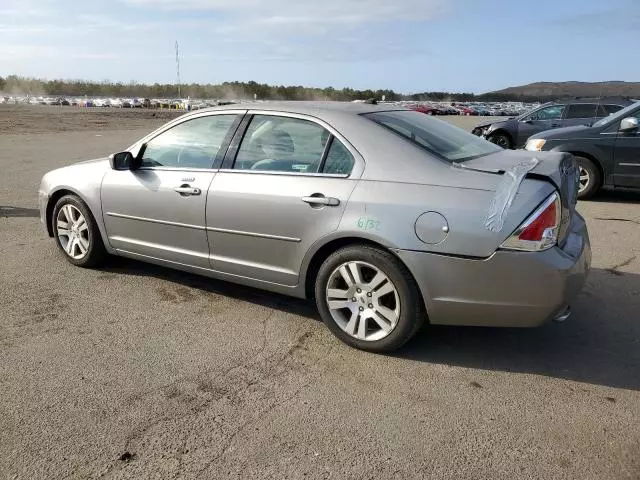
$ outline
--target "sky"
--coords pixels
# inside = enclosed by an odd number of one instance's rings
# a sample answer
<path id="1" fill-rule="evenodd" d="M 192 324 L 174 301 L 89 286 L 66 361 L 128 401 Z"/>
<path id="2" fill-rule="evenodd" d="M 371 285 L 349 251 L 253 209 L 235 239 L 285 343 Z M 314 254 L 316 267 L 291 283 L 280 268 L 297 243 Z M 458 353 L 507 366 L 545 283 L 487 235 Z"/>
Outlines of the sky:
<path id="1" fill-rule="evenodd" d="M 360 89 L 388 88 L 405 93 L 428 91 L 472 92 L 480 93 L 538 81 L 640 81 L 640 0 L 0 0 L 0 77 L 10 74 L 46 78 L 172 83 L 176 82 L 175 41 L 179 41 L 181 83 L 214 83 L 255 80 L 260 83 Z"/>

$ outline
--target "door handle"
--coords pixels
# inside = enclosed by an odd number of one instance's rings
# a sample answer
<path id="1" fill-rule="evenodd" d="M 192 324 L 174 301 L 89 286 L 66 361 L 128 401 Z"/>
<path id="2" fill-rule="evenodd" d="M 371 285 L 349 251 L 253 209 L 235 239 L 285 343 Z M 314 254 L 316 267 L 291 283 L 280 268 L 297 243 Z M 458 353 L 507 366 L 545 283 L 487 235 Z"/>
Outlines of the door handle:
<path id="1" fill-rule="evenodd" d="M 320 194 L 315 194 L 311 196 L 306 196 L 301 198 L 302 201 L 309 204 L 313 206 L 321 205 L 328 206 L 336 206 L 340 205 L 340 200 L 336 198 L 330 197 L 326 197 Z"/>
<path id="2" fill-rule="evenodd" d="M 178 187 L 173 188 L 175 189 L 173 190 L 183 196 L 198 195 L 202 194 L 201 193 L 201 189 L 192 187 L 188 185 L 182 185 Z"/>

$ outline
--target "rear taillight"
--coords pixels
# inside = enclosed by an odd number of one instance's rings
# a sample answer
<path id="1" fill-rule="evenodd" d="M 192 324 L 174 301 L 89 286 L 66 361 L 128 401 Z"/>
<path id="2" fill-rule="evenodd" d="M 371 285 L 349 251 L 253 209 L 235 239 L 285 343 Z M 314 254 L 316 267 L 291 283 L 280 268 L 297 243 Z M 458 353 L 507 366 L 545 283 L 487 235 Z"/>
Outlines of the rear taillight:
<path id="1" fill-rule="evenodd" d="M 500 247 L 504 249 L 530 251 L 536 251 L 545 250 L 557 245 L 559 228 L 561 220 L 561 203 L 559 194 L 555 192 L 542 203 L 525 221 Z"/>

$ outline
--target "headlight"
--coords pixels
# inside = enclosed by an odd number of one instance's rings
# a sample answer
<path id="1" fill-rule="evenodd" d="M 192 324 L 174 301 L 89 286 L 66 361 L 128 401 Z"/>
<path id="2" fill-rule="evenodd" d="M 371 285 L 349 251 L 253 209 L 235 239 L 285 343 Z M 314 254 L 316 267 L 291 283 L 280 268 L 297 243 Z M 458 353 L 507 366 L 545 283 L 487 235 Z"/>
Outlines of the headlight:
<path id="1" fill-rule="evenodd" d="M 530 139 L 532 140 L 528 140 L 525 149 L 529 151 L 541 151 L 544 146 L 546 142 L 546 140 L 542 139 Z"/>

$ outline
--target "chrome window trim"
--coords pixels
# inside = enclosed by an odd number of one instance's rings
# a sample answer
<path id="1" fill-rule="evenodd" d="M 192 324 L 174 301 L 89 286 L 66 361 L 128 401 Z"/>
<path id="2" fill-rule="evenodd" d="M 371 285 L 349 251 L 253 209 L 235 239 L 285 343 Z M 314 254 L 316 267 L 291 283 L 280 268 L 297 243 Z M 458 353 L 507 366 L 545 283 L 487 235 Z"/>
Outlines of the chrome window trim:
<path id="1" fill-rule="evenodd" d="M 338 178 L 343 179 L 351 177 L 349 174 L 329 174 L 321 173 L 313 172 L 315 173 L 293 172 L 278 171 L 256 170 L 228 169 L 220 169 L 219 172 L 222 173 L 249 174 L 275 175 L 284 176 L 307 177 L 316 177 Z"/>
<path id="2" fill-rule="evenodd" d="M 156 166 L 143 166 L 133 171 L 141 171 L 145 170 L 154 171 L 165 171 L 186 172 L 190 172 L 197 173 L 195 172 L 208 173 L 216 173 L 220 169 L 206 168 L 184 167 L 178 167 Z"/>

